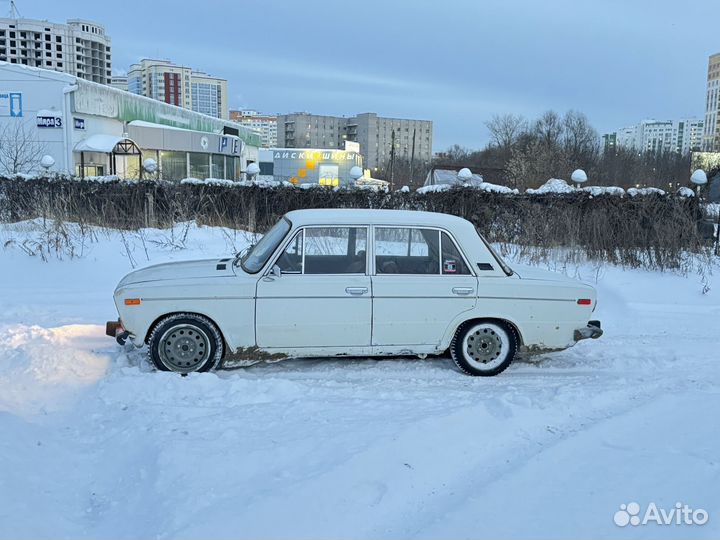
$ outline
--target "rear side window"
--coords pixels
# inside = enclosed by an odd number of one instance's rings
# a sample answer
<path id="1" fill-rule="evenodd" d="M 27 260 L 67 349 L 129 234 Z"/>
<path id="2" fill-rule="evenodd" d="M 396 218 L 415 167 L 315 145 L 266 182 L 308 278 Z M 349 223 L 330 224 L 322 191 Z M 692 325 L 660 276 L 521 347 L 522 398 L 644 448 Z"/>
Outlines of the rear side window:
<path id="1" fill-rule="evenodd" d="M 413 274 L 440 275 L 439 231 L 430 229 L 401 227 L 376 227 L 374 238 L 375 265 L 377 274 Z"/>
<path id="2" fill-rule="evenodd" d="M 441 239 L 442 265 L 442 273 L 445 275 L 468 275 L 471 273 L 458 249 L 452 239 L 446 232 L 441 232 Z"/>

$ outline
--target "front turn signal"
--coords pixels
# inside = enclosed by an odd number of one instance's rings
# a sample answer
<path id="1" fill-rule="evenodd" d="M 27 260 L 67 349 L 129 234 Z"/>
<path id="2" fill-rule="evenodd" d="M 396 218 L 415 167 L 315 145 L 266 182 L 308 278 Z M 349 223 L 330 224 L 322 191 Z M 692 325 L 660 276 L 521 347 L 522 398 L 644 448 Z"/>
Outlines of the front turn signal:
<path id="1" fill-rule="evenodd" d="M 130 306 L 135 305 L 139 305 L 141 304 L 141 300 L 138 298 L 128 298 L 124 300 L 124 304 Z"/>

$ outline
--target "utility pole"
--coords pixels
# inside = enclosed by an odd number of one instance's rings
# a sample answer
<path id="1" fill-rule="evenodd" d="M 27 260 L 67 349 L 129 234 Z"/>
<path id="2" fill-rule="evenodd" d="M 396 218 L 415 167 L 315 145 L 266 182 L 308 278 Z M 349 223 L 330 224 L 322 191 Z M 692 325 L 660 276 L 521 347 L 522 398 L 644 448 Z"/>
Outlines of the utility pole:
<path id="1" fill-rule="evenodd" d="M 394 169 L 395 147 L 395 130 L 393 129 L 391 133 L 391 141 L 390 164 L 390 188 L 392 192 L 394 185 L 394 178 Z"/>

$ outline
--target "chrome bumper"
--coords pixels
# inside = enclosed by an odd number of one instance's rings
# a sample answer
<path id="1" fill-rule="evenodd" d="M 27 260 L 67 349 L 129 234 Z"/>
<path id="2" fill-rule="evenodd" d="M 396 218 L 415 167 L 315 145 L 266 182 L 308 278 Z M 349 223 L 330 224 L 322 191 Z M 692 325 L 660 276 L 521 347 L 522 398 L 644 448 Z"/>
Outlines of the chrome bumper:
<path id="1" fill-rule="evenodd" d="M 588 322 L 586 327 L 574 330 L 574 337 L 575 341 L 579 341 L 585 339 L 596 339 L 603 335 L 603 330 L 601 329 L 601 325 L 600 321 L 596 320 L 592 320 Z"/>

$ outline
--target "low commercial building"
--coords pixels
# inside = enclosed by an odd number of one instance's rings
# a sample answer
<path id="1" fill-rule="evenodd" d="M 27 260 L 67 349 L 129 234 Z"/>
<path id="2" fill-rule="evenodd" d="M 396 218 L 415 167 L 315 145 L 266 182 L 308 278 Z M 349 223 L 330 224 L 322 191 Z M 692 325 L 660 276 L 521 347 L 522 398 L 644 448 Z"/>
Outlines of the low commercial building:
<path id="1" fill-rule="evenodd" d="M 257 162 L 260 137 L 239 124 L 209 116 L 62 73 L 0 62 L 0 145 L 22 145 L 25 140 L 42 149 L 42 154 L 51 156 L 55 162 L 49 171 L 80 176 L 99 176 L 115 174 L 123 178 L 138 178 L 143 176 L 142 163 L 150 157 L 160 166 L 156 174 L 160 179 L 179 180 L 187 177 L 239 179 L 249 162 Z M 4 174 L 40 172 L 40 163 L 37 155 L 28 170 L 0 171 Z"/>
<path id="2" fill-rule="evenodd" d="M 259 159 L 260 175 L 277 180 L 287 181 L 294 184 L 317 184 L 325 186 L 337 186 L 353 184 L 354 180 L 351 176 L 350 171 L 355 166 L 362 168 L 363 160 L 358 151 L 353 150 L 325 149 L 272 148 L 259 150 Z"/>

